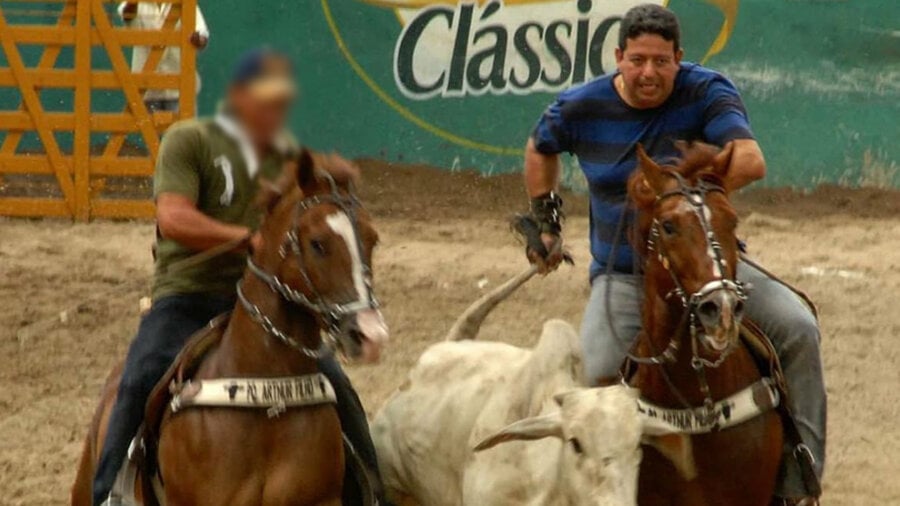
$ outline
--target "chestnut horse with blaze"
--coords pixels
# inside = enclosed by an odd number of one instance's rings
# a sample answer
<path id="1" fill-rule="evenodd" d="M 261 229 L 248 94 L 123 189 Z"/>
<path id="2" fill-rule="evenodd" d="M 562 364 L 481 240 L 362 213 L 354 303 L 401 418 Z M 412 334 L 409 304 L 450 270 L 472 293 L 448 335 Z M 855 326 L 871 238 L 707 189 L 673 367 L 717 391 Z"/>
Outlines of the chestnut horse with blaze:
<path id="1" fill-rule="evenodd" d="M 164 487 L 160 501 L 167 505 L 340 505 L 345 465 L 344 445 L 331 385 L 318 371 L 317 360 L 324 352 L 322 334 L 334 337 L 341 348 L 352 356 L 377 354 L 377 344 L 388 336 L 372 291 L 370 258 L 378 237 L 370 218 L 351 192 L 357 169 L 338 156 L 315 156 L 304 150 L 294 163 L 288 163 L 278 184 L 264 185 L 260 201 L 265 215 L 260 230 L 262 245 L 253 252 L 237 291 L 238 301 L 228 321 L 205 331 L 220 333 L 187 378 L 174 377 L 174 398 L 163 405 L 158 434 L 158 480 Z M 72 504 L 90 506 L 92 477 L 121 371 L 112 372 L 88 435 L 72 496 Z M 137 501 L 151 489 L 135 485 Z"/>
<path id="2" fill-rule="evenodd" d="M 645 448 L 639 479 L 639 505 L 644 506 L 767 506 L 772 498 L 781 456 L 783 436 L 779 414 L 772 409 L 780 396 L 769 381 L 763 378 L 753 356 L 742 343 L 740 335 L 742 311 L 747 289 L 735 278 L 739 255 L 736 233 L 737 215 L 729 202 L 728 191 L 723 182 L 731 164 L 731 144 L 721 151 L 709 145 L 678 143 L 683 155 L 676 165 L 658 165 L 638 146 L 639 167 L 629 182 L 629 194 L 638 211 L 631 239 L 643 261 L 645 295 L 642 311 L 642 332 L 631 360 L 638 365 L 631 384 L 640 389 L 643 403 L 654 406 L 653 410 L 684 414 L 680 434 L 666 437 L 669 443 Z M 755 406 L 754 402 L 763 406 L 744 413 L 745 420 L 735 420 L 743 406 Z"/>

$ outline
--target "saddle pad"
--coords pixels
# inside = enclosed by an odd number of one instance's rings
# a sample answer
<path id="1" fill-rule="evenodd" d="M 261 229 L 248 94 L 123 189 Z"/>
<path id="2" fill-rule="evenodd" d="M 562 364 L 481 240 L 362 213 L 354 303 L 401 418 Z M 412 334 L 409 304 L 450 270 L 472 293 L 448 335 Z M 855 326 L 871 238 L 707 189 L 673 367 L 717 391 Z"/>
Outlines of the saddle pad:
<path id="1" fill-rule="evenodd" d="M 710 411 L 705 407 L 685 409 L 672 409 L 656 406 L 642 399 L 638 401 L 639 412 L 644 421 L 644 432 L 650 435 L 660 435 L 676 433 L 696 435 L 708 433 L 733 427 L 773 409 L 779 405 L 781 398 L 778 388 L 770 378 L 764 378 L 739 392 L 723 400 L 716 402 Z"/>
<path id="2" fill-rule="evenodd" d="M 268 409 L 270 416 L 276 416 L 287 408 L 332 403 L 336 402 L 335 392 L 329 380 L 321 373 L 293 377 L 253 378 L 232 378 L 193 380 L 184 382 L 180 391 L 173 396 L 170 405 L 172 412 L 177 412 L 182 409 L 195 406 Z"/>

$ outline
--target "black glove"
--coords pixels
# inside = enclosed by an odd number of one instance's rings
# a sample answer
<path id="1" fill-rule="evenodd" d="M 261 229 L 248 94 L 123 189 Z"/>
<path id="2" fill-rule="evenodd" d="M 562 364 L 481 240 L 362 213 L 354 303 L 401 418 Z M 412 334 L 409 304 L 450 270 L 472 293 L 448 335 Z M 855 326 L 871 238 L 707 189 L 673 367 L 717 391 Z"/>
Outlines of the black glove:
<path id="1" fill-rule="evenodd" d="M 526 255 L 530 256 L 529 253 L 533 252 L 541 258 L 546 259 L 551 255 L 542 239 L 542 227 L 532 215 L 516 214 L 511 220 L 511 228 L 519 235 L 523 238 L 526 246 Z M 568 252 L 562 251 L 562 260 L 571 265 L 574 265 L 574 261 Z"/>

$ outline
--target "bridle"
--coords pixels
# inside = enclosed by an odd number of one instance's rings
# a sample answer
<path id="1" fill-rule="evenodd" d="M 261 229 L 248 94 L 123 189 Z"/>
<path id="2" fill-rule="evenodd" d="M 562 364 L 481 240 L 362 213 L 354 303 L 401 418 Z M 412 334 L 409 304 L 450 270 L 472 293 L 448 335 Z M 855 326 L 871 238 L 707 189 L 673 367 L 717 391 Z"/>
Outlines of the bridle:
<path id="1" fill-rule="evenodd" d="M 363 253 L 363 247 L 359 237 L 358 210 L 363 207 L 351 189 L 347 195 L 342 195 L 332 176 L 325 171 L 318 174 L 330 183 L 330 193 L 311 196 L 301 200 L 296 204 L 291 226 L 285 234 L 278 251 L 282 259 L 292 256 L 302 279 L 310 295 L 290 286 L 275 275 L 267 272 L 248 257 L 248 270 L 282 298 L 313 313 L 319 319 L 332 346 L 339 346 L 337 335 L 346 317 L 368 309 L 375 309 L 379 307 L 371 282 L 371 268 Z M 298 231 L 299 219 L 304 213 L 317 206 L 330 203 L 346 214 L 353 229 L 357 249 L 362 265 L 366 293 L 364 298 L 349 302 L 339 303 L 330 302 L 317 291 L 304 264 Z M 312 359 L 319 359 L 331 352 L 328 346 L 312 349 L 304 345 L 279 328 L 257 305 L 249 301 L 243 292 L 240 280 L 237 285 L 237 297 L 252 319 L 264 329 L 267 334 Z"/>
<path id="2" fill-rule="evenodd" d="M 719 277 L 692 293 L 687 292 L 677 274 L 672 269 L 669 255 L 660 239 L 662 226 L 656 217 L 652 221 L 647 242 L 647 253 L 656 255 L 656 259 L 669 274 L 675 286 L 665 297 L 666 301 L 674 297 L 682 304 L 683 312 L 675 333 L 661 353 L 656 353 L 650 344 L 653 355 L 649 357 L 637 357 L 629 350 L 628 359 L 634 363 L 660 366 L 667 383 L 680 402 L 690 408 L 684 396 L 675 387 L 664 367 L 668 363 L 676 363 L 684 330 L 688 328 L 692 349 L 691 366 L 697 375 L 701 392 L 704 396 L 704 406 L 712 408 L 713 402 L 706 376 L 706 368 L 718 368 L 734 350 L 735 346 L 731 345 L 721 353 L 716 360 L 710 360 L 702 356 L 699 351 L 700 330 L 698 322 L 698 310 L 703 301 L 711 294 L 720 291 L 732 292 L 741 302 L 747 299 L 747 289 L 742 282 L 726 278 L 727 270 L 721 244 L 718 240 L 707 215 L 707 196 L 711 193 L 725 194 L 724 187 L 701 179 L 696 185 L 691 185 L 673 168 L 664 168 L 662 173 L 678 181 L 678 187 L 657 195 L 653 208 L 658 208 L 665 200 L 681 197 L 692 207 L 700 222 L 708 251 Z"/>

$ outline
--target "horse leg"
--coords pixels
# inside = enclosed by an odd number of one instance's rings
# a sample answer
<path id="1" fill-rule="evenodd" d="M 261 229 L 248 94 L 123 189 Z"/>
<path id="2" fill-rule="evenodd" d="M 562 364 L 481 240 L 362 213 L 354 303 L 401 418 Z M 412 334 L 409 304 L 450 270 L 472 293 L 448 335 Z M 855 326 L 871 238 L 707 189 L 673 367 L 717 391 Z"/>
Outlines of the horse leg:
<path id="1" fill-rule="evenodd" d="M 96 461 L 99 456 L 105 436 L 110 412 L 116 397 L 123 364 L 118 364 L 110 373 L 104 385 L 99 403 L 92 418 L 83 446 L 75 481 L 71 489 L 70 500 L 71 506 L 91 506 L 93 502 L 93 482 L 96 469 Z"/>
<path id="2" fill-rule="evenodd" d="M 72 487 L 70 499 L 71 506 L 91 506 L 92 502 L 92 484 L 94 472 L 92 446 L 92 434 L 88 434 L 84 442 L 75 481 Z"/>

